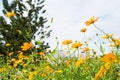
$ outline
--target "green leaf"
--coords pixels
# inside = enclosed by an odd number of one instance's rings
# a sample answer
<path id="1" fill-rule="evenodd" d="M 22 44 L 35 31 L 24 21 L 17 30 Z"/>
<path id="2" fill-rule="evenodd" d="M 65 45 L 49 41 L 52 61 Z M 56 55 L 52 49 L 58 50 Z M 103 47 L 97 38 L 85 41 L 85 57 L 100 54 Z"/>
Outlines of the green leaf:
<path id="1" fill-rule="evenodd" d="M 57 50 L 58 46 L 56 46 L 51 53 L 52 57 L 53 56 L 57 53 Z"/>

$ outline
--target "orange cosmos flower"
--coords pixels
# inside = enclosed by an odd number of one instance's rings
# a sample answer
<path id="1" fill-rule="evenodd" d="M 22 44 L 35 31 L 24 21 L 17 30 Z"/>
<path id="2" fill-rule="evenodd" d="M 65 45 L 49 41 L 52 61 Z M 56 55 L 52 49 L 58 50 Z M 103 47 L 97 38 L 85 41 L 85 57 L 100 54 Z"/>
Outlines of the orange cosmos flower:
<path id="1" fill-rule="evenodd" d="M 119 46 L 120 46 L 120 38 L 116 38 L 118 39 L 115 39 L 115 44 Z"/>
<path id="2" fill-rule="evenodd" d="M 9 18 L 15 16 L 16 15 L 14 11 L 10 12 L 6 12 L 8 13 L 4 15 Z"/>
<path id="3" fill-rule="evenodd" d="M 40 75 L 43 77 L 46 77 L 48 75 L 44 73 Z"/>
<path id="4" fill-rule="evenodd" d="M 87 29 L 88 28 L 83 28 L 79 31 L 82 32 L 84 32 L 85 33 Z"/>
<path id="5" fill-rule="evenodd" d="M 86 26 L 89 26 L 98 20 L 98 16 L 96 19 L 93 15 L 89 20 L 85 22 Z"/>
<path id="6" fill-rule="evenodd" d="M 120 76 L 120 72 L 119 71 L 118 76 Z"/>
<path id="7" fill-rule="evenodd" d="M 84 58 L 80 58 L 79 60 L 75 62 L 75 66 L 77 67 L 81 64 L 84 63 L 85 59 L 84 61 Z"/>
<path id="8" fill-rule="evenodd" d="M 31 42 L 30 43 L 26 42 L 22 45 L 24 46 L 21 46 L 22 50 L 22 51 L 26 51 L 31 48 L 33 47 L 31 46 L 33 46 Z"/>
<path id="9" fill-rule="evenodd" d="M 73 48 L 77 48 L 83 45 L 81 44 L 83 43 L 77 42 L 74 43 L 74 45 L 73 43 L 71 47 Z"/>
<path id="10" fill-rule="evenodd" d="M 39 52 L 39 53 L 41 56 L 45 54 L 44 52 Z"/>
<path id="11" fill-rule="evenodd" d="M 67 45 L 73 42 L 71 41 L 73 40 L 65 40 L 61 43 L 64 45 Z"/>
<path id="12" fill-rule="evenodd" d="M 0 57 L 4 55 L 2 54 L 0 54 Z"/>
<path id="13" fill-rule="evenodd" d="M 10 52 L 9 55 L 10 56 L 14 54 L 14 52 Z"/>
<path id="14" fill-rule="evenodd" d="M 87 47 L 85 47 L 83 51 L 83 52 L 87 52 L 91 50 Z"/>
<path id="15" fill-rule="evenodd" d="M 1 73 L 2 72 L 6 72 L 7 69 L 5 68 L 0 68 Z"/>
<path id="16" fill-rule="evenodd" d="M 110 69 L 111 65 L 110 63 L 106 63 L 105 62 L 104 67 L 106 70 Z"/>
<path id="17" fill-rule="evenodd" d="M 46 66 L 45 69 L 46 72 L 53 72 L 54 71 L 50 66 Z"/>
<path id="18" fill-rule="evenodd" d="M 5 46 L 10 46 L 12 44 L 6 43 Z"/>
<path id="19" fill-rule="evenodd" d="M 33 80 L 34 75 L 35 75 L 39 72 L 33 71 L 35 72 L 29 72 L 29 80 Z"/>
<path id="20" fill-rule="evenodd" d="M 117 57 L 113 54 L 115 53 L 108 53 L 110 54 L 105 54 L 101 59 L 101 61 L 108 63 L 115 62 L 117 61 Z"/>
<path id="21" fill-rule="evenodd" d="M 73 61 L 71 60 L 67 60 L 66 63 L 68 65 Z"/>
<path id="22" fill-rule="evenodd" d="M 105 65 L 101 66 L 99 71 L 98 72 L 97 74 L 96 72 L 94 79 L 92 80 L 100 80 L 101 77 L 106 74 L 106 70 L 107 71 L 104 67 L 104 66 Z"/>
<path id="23" fill-rule="evenodd" d="M 102 36 L 103 39 L 107 39 L 113 37 L 113 34 L 107 34 L 104 36 Z"/>

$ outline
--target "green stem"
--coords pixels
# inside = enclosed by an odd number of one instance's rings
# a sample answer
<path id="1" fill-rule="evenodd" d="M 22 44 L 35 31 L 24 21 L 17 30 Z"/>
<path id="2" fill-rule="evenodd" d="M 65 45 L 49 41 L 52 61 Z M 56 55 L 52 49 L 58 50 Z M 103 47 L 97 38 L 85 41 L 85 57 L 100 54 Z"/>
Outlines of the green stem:
<path id="1" fill-rule="evenodd" d="M 77 47 L 78 55 L 77 53 L 78 59 L 80 58 L 79 53 L 79 49 Z"/>
<path id="2" fill-rule="evenodd" d="M 85 40 L 85 34 L 84 32 L 83 41 Z"/>
<path id="3" fill-rule="evenodd" d="M 109 35 L 101 29 L 99 28 L 93 23 L 94 27 L 101 31 L 102 32 L 106 35 Z M 111 37 L 108 38 L 111 39 L 114 43 L 114 39 Z M 110 40 L 109 41 L 110 43 Z"/>
<path id="4" fill-rule="evenodd" d="M 94 27 L 101 31 L 102 32 L 106 35 L 107 35 L 107 33 L 103 31 L 103 30 L 99 28 L 93 23 Z"/>

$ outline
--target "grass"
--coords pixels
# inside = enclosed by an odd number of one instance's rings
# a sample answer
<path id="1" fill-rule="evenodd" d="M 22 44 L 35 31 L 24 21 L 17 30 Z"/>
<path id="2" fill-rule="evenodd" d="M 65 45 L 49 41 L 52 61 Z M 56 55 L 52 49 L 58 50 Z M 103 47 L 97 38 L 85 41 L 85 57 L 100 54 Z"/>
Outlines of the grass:
<path id="1" fill-rule="evenodd" d="M 104 50 L 106 46 L 102 46 L 102 44 L 98 44 L 100 45 L 99 52 L 95 52 L 97 51 L 94 49 L 89 48 L 89 44 L 85 41 L 78 41 L 66 40 L 61 43 L 64 45 L 63 50 L 63 52 L 59 52 L 61 51 L 57 49 L 59 45 L 55 44 L 57 45 L 53 51 L 49 51 L 41 52 L 38 53 L 33 51 L 30 52 L 30 55 L 25 54 L 26 51 L 31 49 L 32 47 L 31 43 L 22 44 L 24 45 L 21 48 L 23 49 L 17 52 L 18 53 L 11 52 L 7 55 L 6 60 L 1 53 L 0 58 L 0 80 L 120 80 L 120 38 L 114 38 L 112 34 L 108 34 L 106 33 L 95 25 L 95 23 L 98 19 L 97 17 L 96 19 L 93 17 L 89 19 L 91 20 L 86 21 L 86 26 L 89 26 L 93 24 L 95 28 L 96 28 L 106 35 L 101 38 L 108 40 L 110 46 L 108 47 L 111 49 L 106 55 Z M 63 57 L 59 55 L 55 57 L 56 53 L 68 55 L 69 56 Z M 82 31 L 84 35 L 87 30 L 87 28 L 84 28 L 80 30 Z M 8 43 L 6 47 L 10 46 Z M 98 53 L 103 53 L 100 55 L 98 55 Z"/>

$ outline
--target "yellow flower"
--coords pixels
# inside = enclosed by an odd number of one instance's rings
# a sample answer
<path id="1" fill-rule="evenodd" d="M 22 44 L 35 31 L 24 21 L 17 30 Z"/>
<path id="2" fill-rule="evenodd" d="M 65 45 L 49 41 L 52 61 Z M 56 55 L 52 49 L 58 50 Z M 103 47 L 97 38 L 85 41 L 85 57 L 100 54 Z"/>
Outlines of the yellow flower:
<path id="1" fill-rule="evenodd" d="M 33 74 L 34 76 L 33 72 L 29 72 L 29 80 L 33 80 Z"/>
<path id="2" fill-rule="evenodd" d="M 4 15 L 9 18 L 15 16 L 16 15 L 14 11 L 10 12 L 6 12 L 8 13 Z"/>
<path id="3" fill-rule="evenodd" d="M 107 34 L 104 36 L 102 36 L 103 39 L 107 39 L 113 37 L 113 34 Z"/>
<path id="4" fill-rule="evenodd" d="M 88 28 L 83 28 L 79 31 L 82 32 L 84 32 L 85 33 L 87 29 Z"/>
<path id="5" fill-rule="evenodd" d="M 17 59 L 13 58 L 10 60 L 10 63 L 15 61 Z"/>
<path id="6" fill-rule="evenodd" d="M 102 76 L 106 74 L 106 70 L 103 65 L 102 67 L 101 65 L 100 69 L 96 75 L 95 73 L 95 76 L 93 80 L 99 80 Z"/>
<path id="7" fill-rule="evenodd" d="M 19 63 L 19 60 L 15 60 L 17 61 L 14 61 L 13 67 L 17 67 Z"/>
<path id="8" fill-rule="evenodd" d="M 73 61 L 71 60 L 67 60 L 66 63 L 68 65 Z"/>
<path id="9" fill-rule="evenodd" d="M 110 63 L 105 63 L 104 66 L 106 70 L 110 69 L 111 65 Z"/>
<path id="10" fill-rule="evenodd" d="M 93 15 L 89 20 L 85 22 L 86 26 L 89 26 L 98 20 L 98 18 L 95 19 L 95 17 Z"/>
<path id="11" fill-rule="evenodd" d="M 80 60 L 78 60 L 75 64 L 76 68 L 77 67 L 84 62 L 84 58 L 80 58 Z"/>
<path id="12" fill-rule="evenodd" d="M 46 72 L 53 72 L 53 70 L 50 66 L 46 66 L 45 68 Z"/>
<path id="13" fill-rule="evenodd" d="M 115 39 L 115 44 L 119 46 L 120 46 L 120 38 L 116 38 L 118 39 Z"/>
<path id="14" fill-rule="evenodd" d="M 0 68 L 0 71 L 5 72 L 6 72 L 6 68 Z"/>
<path id="15" fill-rule="evenodd" d="M 0 54 L 0 57 L 4 55 L 2 54 Z"/>
<path id="16" fill-rule="evenodd" d="M 44 73 L 40 76 L 44 77 L 48 76 Z"/>
<path id="17" fill-rule="evenodd" d="M 119 71 L 118 76 L 120 76 L 120 72 Z"/>
<path id="18" fill-rule="evenodd" d="M 77 48 L 83 45 L 81 44 L 83 43 L 77 42 L 76 42 L 72 44 L 71 48 Z"/>
<path id="19" fill-rule="evenodd" d="M 99 80 L 102 76 L 106 74 L 107 70 L 110 69 L 111 65 L 110 63 L 106 63 L 100 67 L 100 69 L 96 75 L 95 73 L 95 77 L 94 80 Z"/>
<path id="20" fill-rule="evenodd" d="M 58 73 L 62 73 L 64 71 L 60 70 L 55 71 Z"/>
<path id="21" fill-rule="evenodd" d="M 18 58 L 20 59 L 23 58 L 24 55 L 23 52 L 19 52 Z"/>
<path id="22" fill-rule="evenodd" d="M 9 69 L 13 68 L 11 67 L 13 66 L 8 66 Z"/>
<path id="23" fill-rule="evenodd" d="M 110 44 L 110 47 L 115 47 L 115 44 Z"/>
<path id="24" fill-rule="evenodd" d="M 24 60 L 22 59 L 26 60 L 29 58 L 22 53 L 24 52 L 19 52 L 18 58 L 19 60 L 21 59 Z"/>
<path id="25" fill-rule="evenodd" d="M 12 44 L 6 43 L 5 46 L 10 46 Z"/>
<path id="26" fill-rule="evenodd" d="M 68 52 L 67 50 L 66 54 L 70 54 L 69 50 Z"/>
<path id="27" fill-rule="evenodd" d="M 117 61 L 117 57 L 113 54 L 115 53 L 108 53 L 110 54 L 105 54 L 101 59 L 101 61 L 108 63 L 115 62 Z"/>
<path id="28" fill-rule="evenodd" d="M 10 62 L 11 66 L 15 67 L 19 66 L 17 65 L 23 61 L 23 59 L 21 59 L 17 60 L 13 58 L 14 59 L 10 60 Z"/>
<path id="29" fill-rule="evenodd" d="M 22 47 L 21 45 L 22 51 L 26 51 L 31 48 L 32 48 L 33 44 L 32 46 L 32 43 L 25 42 L 23 45 Z"/>
<path id="30" fill-rule="evenodd" d="M 43 56 L 44 61 L 46 58 L 47 60 L 47 56 Z"/>
<path id="31" fill-rule="evenodd" d="M 10 52 L 9 55 L 10 57 L 13 53 L 14 55 L 14 52 Z"/>
<path id="32" fill-rule="evenodd" d="M 85 48 L 84 48 L 83 52 L 87 52 L 91 50 L 87 47 Z"/>
<path id="33" fill-rule="evenodd" d="M 44 55 L 44 52 L 39 52 L 39 53 L 41 56 Z"/>
<path id="34" fill-rule="evenodd" d="M 120 64 L 120 60 L 118 60 L 117 63 Z"/>
<path id="35" fill-rule="evenodd" d="M 71 41 L 73 40 L 65 40 L 61 43 L 64 45 L 67 45 L 73 42 Z"/>
<path id="36" fill-rule="evenodd" d="M 39 72 L 35 71 L 33 72 L 29 72 L 29 80 L 33 80 L 33 76 L 37 74 Z"/>

